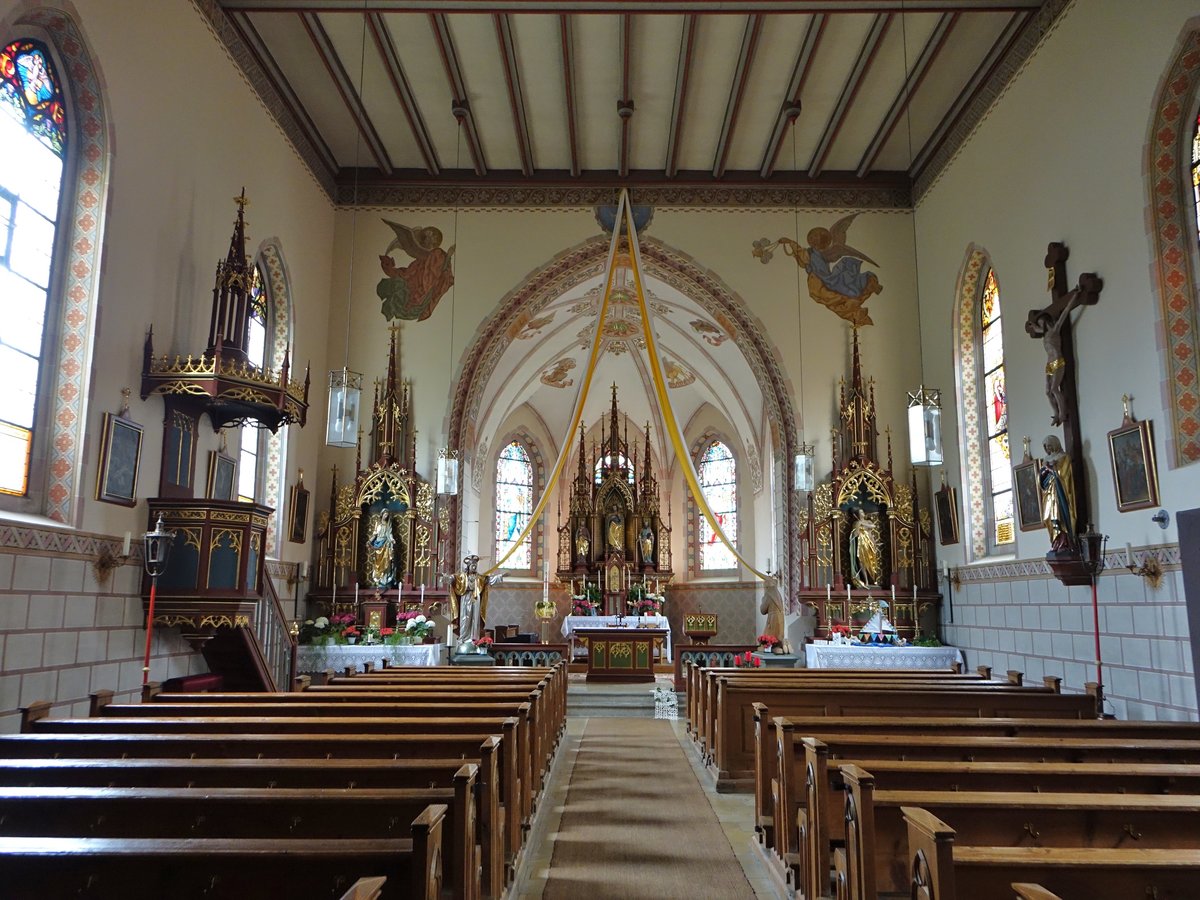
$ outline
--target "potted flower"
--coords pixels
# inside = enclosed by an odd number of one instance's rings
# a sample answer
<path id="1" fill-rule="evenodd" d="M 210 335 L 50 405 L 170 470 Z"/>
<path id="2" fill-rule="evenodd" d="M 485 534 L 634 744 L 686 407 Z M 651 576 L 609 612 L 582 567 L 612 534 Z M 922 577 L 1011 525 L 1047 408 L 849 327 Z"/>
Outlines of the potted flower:
<path id="1" fill-rule="evenodd" d="M 433 635 L 434 623 L 422 614 L 417 614 L 406 621 L 405 632 L 412 642 L 417 644 L 433 642 Z"/>
<path id="2" fill-rule="evenodd" d="M 342 636 L 348 644 L 354 644 L 361 635 L 361 633 L 357 627 L 353 626 L 348 626 L 341 632 Z"/>
<path id="3" fill-rule="evenodd" d="M 485 654 L 489 652 L 494 642 L 492 637 L 485 635 L 473 641 L 477 653 L 481 654 Z"/>
<path id="4" fill-rule="evenodd" d="M 649 616 L 658 615 L 660 612 L 659 600 L 647 595 L 638 600 L 636 606 L 637 615 L 642 616 Z"/>
<path id="5" fill-rule="evenodd" d="M 572 609 L 572 615 L 579 616 L 591 616 L 595 615 L 595 606 L 586 597 L 582 597 L 573 598 Z"/>
<path id="6" fill-rule="evenodd" d="M 392 645 L 398 643 L 399 636 L 394 628 L 382 627 L 379 631 L 380 641 L 385 644 Z"/>
<path id="7" fill-rule="evenodd" d="M 781 652 L 780 639 L 773 635 L 767 634 L 758 635 L 757 642 L 760 648 L 764 652 Z"/>
<path id="8" fill-rule="evenodd" d="M 320 645 L 327 643 L 330 636 L 330 620 L 326 617 L 322 616 L 315 619 L 307 619 L 298 630 L 298 643 Z"/>

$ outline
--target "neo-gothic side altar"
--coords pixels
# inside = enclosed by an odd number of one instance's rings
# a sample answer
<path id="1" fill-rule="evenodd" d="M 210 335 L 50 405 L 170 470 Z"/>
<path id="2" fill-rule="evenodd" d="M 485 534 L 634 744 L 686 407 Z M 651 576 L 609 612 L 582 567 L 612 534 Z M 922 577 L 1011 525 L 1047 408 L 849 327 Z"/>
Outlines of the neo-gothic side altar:
<path id="1" fill-rule="evenodd" d="M 649 423 L 645 427 L 643 442 L 630 444 L 627 423 L 622 438 L 616 388 L 613 384 L 610 411 L 606 425 L 602 421 L 600 446 L 593 443 L 589 462 L 584 430 L 580 428 L 577 473 L 572 483 L 567 523 L 559 525 L 558 580 L 572 586 L 572 596 L 596 597 L 600 613 L 614 616 L 636 611 L 630 605 L 649 595 L 660 598 L 672 577 L 670 549 L 671 528 L 660 516 L 659 486 L 653 471 Z"/>
<path id="2" fill-rule="evenodd" d="M 309 596 L 318 613 L 353 614 L 362 626 L 393 627 L 398 612 L 438 613 L 444 609 L 448 594 L 437 576 L 440 570 L 439 537 L 448 513 L 438 502 L 432 485 L 418 470 L 411 384 L 400 379 L 397 343 L 398 326 L 392 326 L 386 375 L 375 383 L 369 439 L 370 464 L 362 465 L 363 443 L 360 430 L 354 475 L 345 483 L 340 482 L 338 468 L 334 466 L 328 509 L 321 511 L 316 533 L 317 560 L 313 569 L 313 589 Z"/>
<path id="3" fill-rule="evenodd" d="M 878 599 L 889 599 L 898 636 L 911 639 L 921 634 L 936 635 L 941 596 L 938 594 L 930 512 L 920 506 L 915 469 L 908 485 L 894 478 L 891 432 L 887 429 L 885 452 L 880 453 L 874 378 L 863 378 L 858 327 L 851 327 L 851 380 L 840 379 L 838 427 L 832 430 L 833 464 L 828 480 L 818 484 L 808 497 L 808 507 L 801 520 L 801 588 L 797 600 L 817 608 L 817 637 L 827 637 L 833 624 L 860 626 L 874 613 Z"/>

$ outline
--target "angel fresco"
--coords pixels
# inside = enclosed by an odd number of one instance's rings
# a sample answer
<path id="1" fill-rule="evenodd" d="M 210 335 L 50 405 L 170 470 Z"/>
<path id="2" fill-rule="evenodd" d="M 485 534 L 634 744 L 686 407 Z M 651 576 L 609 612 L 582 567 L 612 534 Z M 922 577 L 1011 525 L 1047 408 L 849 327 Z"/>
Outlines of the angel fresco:
<path id="1" fill-rule="evenodd" d="M 829 308 L 839 316 L 857 326 L 874 324 L 865 306 L 870 297 L 883 290 L 875 273 L 861 270 L 862 263 L 878 264 L 865 254 L 846 243 L 847 231 L 858 213 L 853 213 L 835 222 L 830 228 L 816 227 L 807 233 L 808 247 L 802 247 L 795 241 L 785 237 L 772 242 L 765 238 L 754 241 L 752 254 L 765 264 L 769 262 L 776 247 L 782 247 L 786 255 L 792 256 L 808 274 L 808 290 L 813 300 Z"/>
<path id="2" fill-rule="evenodd" d="M 439 300 L 454 283 L 454 279 L 451 263 L 455 248 L 442 249 L 443 234 L 435 227 L 410 228 L 387 220 L 382 220 L 395 232 L 395 238 L 379 258 L 385 277 L 377 285 L 376 292 L 382 302 L 381 311 L 386 320 L 401 319 L 423 321 L 432 314 Z M 390 254 L 395 248 L 400 248 L 414 260 L 405 267 L 398 267 Z"/>

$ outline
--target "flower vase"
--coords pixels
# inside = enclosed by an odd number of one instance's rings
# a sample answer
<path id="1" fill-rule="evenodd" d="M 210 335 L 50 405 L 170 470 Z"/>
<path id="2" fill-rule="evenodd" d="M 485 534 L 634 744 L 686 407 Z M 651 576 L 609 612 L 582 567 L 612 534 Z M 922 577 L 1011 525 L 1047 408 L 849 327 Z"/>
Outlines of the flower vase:
<path id="1" fill-rule="evenodd" d="M 346 638 L 347 644 L 351 645 L 356 644 L 357 638 L 352 636 Z"/>

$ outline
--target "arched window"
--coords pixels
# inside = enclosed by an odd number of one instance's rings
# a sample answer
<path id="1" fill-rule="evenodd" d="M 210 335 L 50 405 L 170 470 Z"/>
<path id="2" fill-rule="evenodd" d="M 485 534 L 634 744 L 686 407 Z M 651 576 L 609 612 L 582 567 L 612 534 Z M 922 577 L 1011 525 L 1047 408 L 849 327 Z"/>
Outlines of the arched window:
<path id="1" fill-rule="evenodd" d="M 496 556 L 498 560 L 504 557 L 529 522 L 533 509 L 533 467 L 525 447 L 519 441 L 513 440 L 502 450 L 497 461 L 495 507 L 496 524 L 495 528 Z M 532 540 L 530 536 L 517 548 L 504 564 L 506 569 L 532 569 Z"/>
<path id="2" fill-rule="evenodd" d="M 981 422 L 983 443 L 985 448 L 987 492 L 989 499 L 987 518 L 990 524 L 989 543 L 991 549 L 1006 548 L 1014 543 L 1015 535 L 1011 458 L 1008 429 L 1008 412 L 1005 383 L 1004 352 L 1001 325 L 1000 291 L 994 270 L 989 269 L 985 279 L 980 304 L 979 343 L 981 347 L 981 385 L 986 413 Z"/>
<path id="3" fill-rule="evenodd" d="M 251 502 L 264 499 L 262 462 L 264 454 L 267 431 L 250 422 L 242 425 L 240 429 L 240 445 L 238 465 L 238 501 Z M 248 321 L 246 347 L 248 357 L 251 364 L 261 369 L 268 367 L 267 352 L 270 317 L 265 275 L 257 265 L 255 269 L 256 278 L 250 294 L 250 316 Z"/>
<path id="4" fill-rule="evenodd" d="M 38 425 L 49 410 L 45 402 L 46 370 L 53 355 L 51 289 L 68 135 L 62 88 L 47 48 L 39 42 L 26 39 L 11 42 L 0 50 L 0 191 L 0 297 L 4 297 L 4 326 L 0 331 L 0 437 L 0 494 L 28 498 L 35 460 L 46 460 L 47 452 L 36 445 L 48 439 L 49 429 Z"/>
<path id="5" fill-rule="evenodd" d="M 738 537 L 736 473 L 736 462 L 732 453 L 726 444 L 714 438 L 707 446 L 701 456 L 698 467 L 699 483 L 707 503 L 725 535 L 735 545 Z M 737 564 L 733 554 L 718 537 L 701 513 L 698 524 L 699 569 L 703 571 L 735 569 Z"/>

